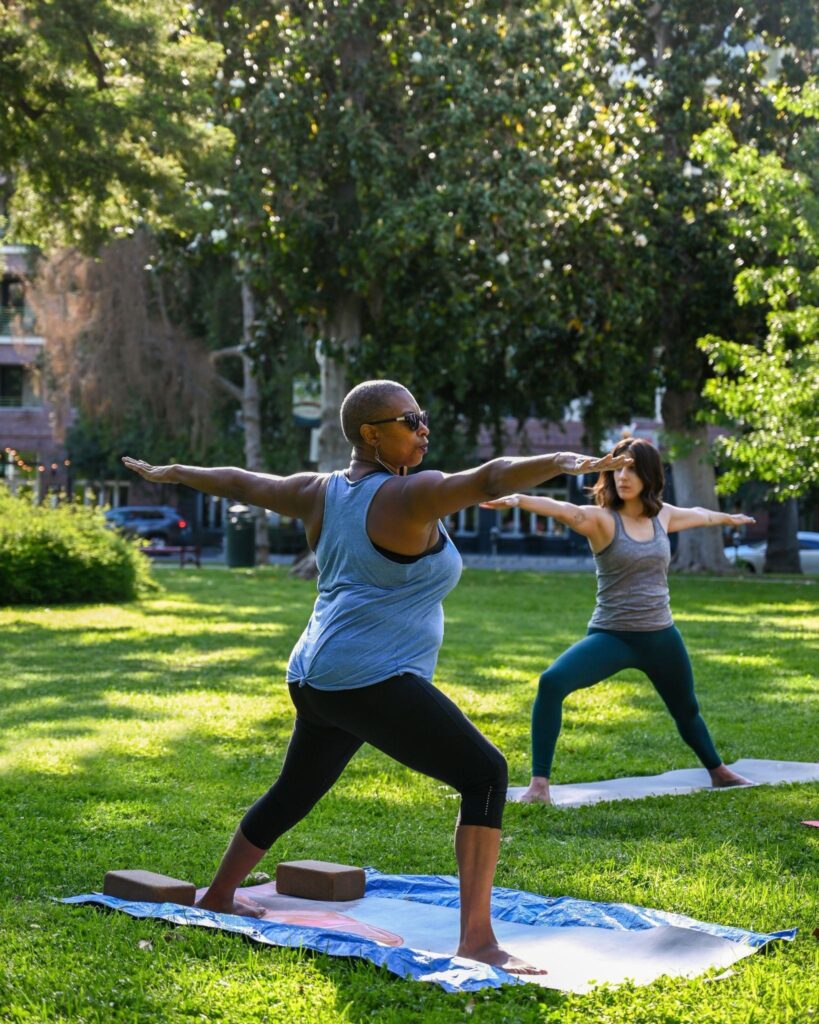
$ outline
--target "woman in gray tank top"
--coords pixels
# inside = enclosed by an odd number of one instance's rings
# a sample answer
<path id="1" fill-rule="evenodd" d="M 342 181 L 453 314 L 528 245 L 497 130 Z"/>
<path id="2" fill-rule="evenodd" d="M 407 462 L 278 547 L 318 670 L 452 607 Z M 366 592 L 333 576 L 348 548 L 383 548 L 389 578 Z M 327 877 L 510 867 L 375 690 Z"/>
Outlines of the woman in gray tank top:
<path id="1" fill-rule="evenodd" d="M 633 464 L 602 472 L 593 490 L 596 505 L 578 506 L 544 497 L 515 494 L 484 504 L 494 508 L 515 507 L 555 518 L 588 539 L 597 566 L 597 600 L 586 637 L 564 652 L 540 678 L 532 713 L 532 779 L 521 801 L 549 803 L 552 759 L 561 727 L 563 700 L 572 692 L 595 684 L 626 668 L 637 668 L 647 674 L 674 719 L 681 737 L 699 757 L 716 787 L 743 785 L 748 782 L 722 763 L 698 708 L 689 656 L 671 615 L 667 578 L 670 556 L 669 533 L 691 528 L 753 523 L 746 515 L 731 515 L 700 508 L 678 508 L 661 501 L 664 479 L 661 459 L 655 447 L 643 439 L 626 438 L 613 448 L 612 456 L 630 453 Z"/>
<path id="2" fill-rule="evenodd" d="M 629 454 L 595 460 L 569 453 L 498 459 L 454 475 L 431 471 L 405 475 L 421 464 L 430 443 L 427 416 L 401 384 L 382 380 L 361 383 L 347 395 L 341 409 L 342 430 L 353 449 L 349 467 L 333 474 L 305 472 L 285 478 L 233 468 L 154 466 L 127 457 L 124 464 L 150 481 L 183 484 L 216 496 L 235 499 L 302 520 L 319 568 L 318 594 L 312 616 L 291 657 L 286 678 L 297 717 L 279 779 L 245 814 L 199 907 L 259 917 L 264 911 L 235 895 L 238 886 L 280 835 L 297 823 L 330 788 L 365 741 L 410 767 L 453 786 L 462 796 L 455 842 L 461 892 L 461 934 L 457 954 L 515 973 L 533 973 L 531 968 L 499 947 L 491 926 L 490 904 L 507 784 L 507 767 L 502 755 L 431 681 L 444 627 L 441 600 L 459 579 L 461 561 L 440 520 L 461 509 L 559 475 L 615 468 L 631 463 Z"/>

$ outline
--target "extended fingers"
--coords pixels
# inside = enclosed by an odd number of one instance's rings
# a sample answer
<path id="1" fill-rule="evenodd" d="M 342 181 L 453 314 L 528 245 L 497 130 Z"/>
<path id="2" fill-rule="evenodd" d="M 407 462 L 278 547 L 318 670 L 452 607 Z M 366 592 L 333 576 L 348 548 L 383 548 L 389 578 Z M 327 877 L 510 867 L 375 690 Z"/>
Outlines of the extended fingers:
<path id="1" fill-rule="evenodd" d="M 141 460 L 134 459 L 125 455 L 122 459 L 123 464 L 128 468 L 144 477 L 150 474 L 153 467 L 148 463 Z"/>

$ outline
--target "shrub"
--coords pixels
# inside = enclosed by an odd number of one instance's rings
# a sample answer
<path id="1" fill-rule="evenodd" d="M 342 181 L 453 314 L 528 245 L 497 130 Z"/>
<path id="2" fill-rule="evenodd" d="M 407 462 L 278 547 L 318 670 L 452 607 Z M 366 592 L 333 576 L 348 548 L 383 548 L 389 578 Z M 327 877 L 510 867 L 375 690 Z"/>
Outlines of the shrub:
<path id="1" fill-rule="evenodd" d="M 57 507 L 33 506 L 29 500 L 12 496 L 0 485 L 0 605 L 19 604 L 120 601 L 134 599 L 143 589 L 155 587 L 146 561 L 133 542 L 106 527 L 100 511 L 73 504 L 64 504 Z"/>

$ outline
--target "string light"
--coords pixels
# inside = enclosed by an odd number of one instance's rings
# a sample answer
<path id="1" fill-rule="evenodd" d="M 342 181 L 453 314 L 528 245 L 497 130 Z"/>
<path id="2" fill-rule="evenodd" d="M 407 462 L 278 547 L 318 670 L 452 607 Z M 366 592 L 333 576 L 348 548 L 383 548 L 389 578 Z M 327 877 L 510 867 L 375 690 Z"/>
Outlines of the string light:
<path id="1" fill-rule="evenodd" d="M 0 463 L 5 462 L 10 466 L 14 466 L 23 473 L 31 473 L 35 472 L 44 473 L 50 468 L 53 473 L 57 473 L 63 465 L 66 469 L 72 465 L 72 461 L 68 458 L 50 463 L 42 463 L 29 464 L 18 450 L 6 444 L 0 451 Z"/>

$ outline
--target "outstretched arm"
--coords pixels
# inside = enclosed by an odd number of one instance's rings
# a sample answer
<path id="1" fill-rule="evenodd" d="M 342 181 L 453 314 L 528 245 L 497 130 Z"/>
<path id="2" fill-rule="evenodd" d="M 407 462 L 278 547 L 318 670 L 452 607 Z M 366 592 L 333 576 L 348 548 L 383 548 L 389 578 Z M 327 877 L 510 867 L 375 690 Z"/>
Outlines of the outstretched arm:
<path id="1" fill-rule="evenodd" d="M 543 496 L 536 496 L 516 493 L 488 502 L 482 503 L 482 507 L 498 509 L 518 507 L 526 511 L 553 518 L 583 536 L 589 537 L 598 532 L 605 513 L 600 507 L 592 505 L 581 506 Z"/>
<path id="2" fill-rule="evenodd" d="M 498 458 L 471 470 L 452 474 L 429 471 L 405 478 L 404 498 L 413 518 L 432 521 L 454 513 L 463 508 L 536 486 L 563 473 L 577 475 L 615 469 L 632 464 L 633 458 L 627 453 L 615 457 L 610 454 L 598 459 L 571 453 L 556 453 L 541 456 Z"/>
<path id="3" fill-rule="evenodd" d="M 580 506 L 546 497 L 521 494 L 513 494 L 490 502 L 482 503 L 484 507 L 492 508 L 519 507 L 525 511 L 533 512 L 539 515 L 550 516 L 586 538 L 594 552 L 600 551 L 612 540 L 612 519 L 604 509 L 595 505 Z"/>
<path id="4" fill-rule="evenodd" d="M 667 520 L 665 528 L 667 533 L 678 532 L 686 529 L 709 526 L 739 526 L 756 522 L 753 518 L 743 514 L 728 514 L 699 507 L 687 508 L 680 508 L 664 503 L 662 512 L 667 514 Z"/>
<path id="5" fill-rule="evenodd" d="M 181 484 L 214 496 L 242 501 L 248 504 L 267 508 L 287 516 L 304 519 L 309 515 L 323 477 L 315 473 L 300 473 L 285 477 L 253 472 L 235 467 L 223 467 L 209 468 L 180 465 L 155 466 L 126 456 L 122 460 L 125 466 L 151 482 Z"/>

